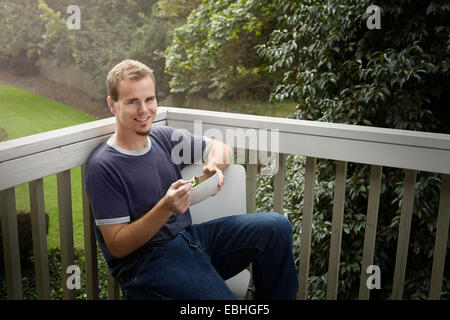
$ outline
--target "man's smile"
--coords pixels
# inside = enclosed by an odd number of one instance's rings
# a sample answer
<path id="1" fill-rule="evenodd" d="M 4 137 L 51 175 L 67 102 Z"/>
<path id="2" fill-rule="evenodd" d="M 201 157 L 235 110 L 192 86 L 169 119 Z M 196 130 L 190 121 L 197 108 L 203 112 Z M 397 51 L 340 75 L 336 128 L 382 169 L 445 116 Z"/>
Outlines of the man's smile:
<path id="1" fill-rule="evenodd" d="M 136 118 L 136 117 L 133 119 L 139 122 L 145 122 L 149 120 L 150 118 L 150 116 L 146 116 L 148 117 Z"/>

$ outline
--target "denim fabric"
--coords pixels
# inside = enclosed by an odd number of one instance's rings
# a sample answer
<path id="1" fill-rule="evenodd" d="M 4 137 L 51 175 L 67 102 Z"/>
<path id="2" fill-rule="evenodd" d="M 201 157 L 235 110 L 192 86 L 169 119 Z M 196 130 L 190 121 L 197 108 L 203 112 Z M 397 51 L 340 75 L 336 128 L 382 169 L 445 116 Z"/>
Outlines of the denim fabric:
<path id="1" fill-rule="evenodd" d="M 277 212 L 235 215 L 213 220 L 196 225 L 182 231 L 164 247 L 155 247 L 152 252 L 142 258 L 137 264 L 129 279 L 125 280 L 121 285 L 124 296 L 129 299 L 190 299 L 195 300 L 212 299 L 231 300 L 235 298 L 224 281 L 238 273 L 252 263 L 256 299 L 295 299 L 298 286 L 296 270 L 292 253 L 292 229 L 288 220 Z"/>

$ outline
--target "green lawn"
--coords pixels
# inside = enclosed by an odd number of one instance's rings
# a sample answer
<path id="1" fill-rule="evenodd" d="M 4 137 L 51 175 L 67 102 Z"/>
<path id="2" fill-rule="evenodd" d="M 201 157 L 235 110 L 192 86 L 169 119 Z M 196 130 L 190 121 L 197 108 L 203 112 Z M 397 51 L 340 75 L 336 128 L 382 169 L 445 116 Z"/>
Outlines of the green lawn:
<path id="1" fill-rule="evenodd" d="M 74 125 L 95 120 L 95 118 L 69 106 L 54 101 L 27 91 L 8 86 L 0 85 L 0 125 L 7 133 L 8 139 L 12 139 Z M 57 194 L 56 183 L 56 175 L 44 177 L 45 208 L 49 216 L 49 233 L 47 239 L 49 248 L 59 247 L 59 228 Z M 72 197 L 74 232 L 74 242 L 77 247 L 83 247 L 83 235 L 80 168 L 75 168 L 71 170 L 72 184 Z M 16 187 L 16 198 L 17 210 L 29 211 L 28 183 Z"/>
<path id="2" fill-rule="evenodd" d="M 227 112 L 249 114 L 276 117 L 287 117 L 297 111 L 295 102 L 290 101 L 276 102 L 271 103 L 266 101 L 262 101 L 242 99 L 235 100 L 224 100 L 214 101 L 202 100 L 201 106 L 189 107 L 185 107 L 188 108 L 201 109 L 206 110 Z"/>

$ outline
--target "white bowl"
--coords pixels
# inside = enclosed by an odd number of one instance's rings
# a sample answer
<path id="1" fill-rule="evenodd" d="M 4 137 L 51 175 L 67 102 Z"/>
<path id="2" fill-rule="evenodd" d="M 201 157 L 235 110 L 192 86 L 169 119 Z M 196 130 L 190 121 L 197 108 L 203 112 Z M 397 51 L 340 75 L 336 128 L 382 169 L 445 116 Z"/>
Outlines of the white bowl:
<path id="1" fill-rule="evenodd" d="M 198 166 L 196 171 L 194 167 L 189 166 L 182 170 L 182 175 L 184 180 L 190 180 L 194 175 L 198 176 L 200 183 L 196 186 L 191 189 L 191 205 L 194 205 L 205 200 L 211 196 L 216 192 L 219 181 L 218 173 L 207 174 L 203 174 L 200 169 L 198 173 Z"/>
<path id="2" fill-rule="evenodd" d="M 206 174 L 198 177 L 199 179 L 199 184 L 191 189 L 191 205 L 198 203 L 205 200 L 211 196 L 216 192 L 219 180 L 218 172 L 211 174 Z"/>

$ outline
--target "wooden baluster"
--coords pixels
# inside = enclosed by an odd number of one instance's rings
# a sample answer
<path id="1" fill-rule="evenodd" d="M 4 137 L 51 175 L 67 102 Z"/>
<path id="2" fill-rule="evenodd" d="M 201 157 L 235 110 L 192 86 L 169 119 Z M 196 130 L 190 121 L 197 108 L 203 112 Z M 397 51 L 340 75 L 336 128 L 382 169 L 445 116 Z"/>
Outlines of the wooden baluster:
<path id="1" fill-rule="evenodd" d="M 256 188 L 257 172 L 258 164 L 248 160 L 246 164 L 246 193 L 247 209 L 247 213 L 254 213 L 256 210 Z M 248 155 L 247 159 L 253 159 L 257 154 L 257 152 L 253 150 L 247 150 L 247 155 Z"/>
<path id="2" fill-rule="evenodd" d="M 329 262 L 327 288 L 327 300 L 336 300 L 337 298 L 339 271 L 339 266 L 341 250 L 342 230 L 344 213 L 345 197 L 347 166 L 347 162 L 341 161 L 336 161 L 336 175 L 334 195 L 333 204 L 331 237 L 330 244 Z"/>
<path id="3" fill-rule="evenodd" d="M 84 235 L 85 260 L 86 268 L 86 281 L 87 299 L 91 300 L 95 300 L 99 299 L 98 279 L 97 252 L 96 240 L 94 231 L 93 218 L 90 205 L 85 186 L 85 177 L 86 167 L 84 164 L 81 168 L 82 194 L 83 219 Z"/>
<path id="4" fill-rule="evenodd" d="M 305 300 L 307 296 L 310 259 L 311 243 L 311 238 L 313 217 L 314 197 L 314 193 L 316 169 L 316 158 L 308 157 L 306 159 L 305 179 L 304 192 L 304 205 L 302 219 L 302 227 L 300 247 L 300 255 L 299 278 L 298 276 L 299 284 L 299 288 L 297 298 L 301 300 Z"/>
<path id="5" fill-rule="evenodd" d="M 73 231 L 72 208 L 71 188 L 70 169 L 57 174 L 58 203 L 59 211 L 59 227 L 60 237 L 61 259 L 62 274 L 63 296 L 65 300 L 71 300 L 75 299 L 75 289 L 69 289 L 67 285 L 67 280 L 68 276 L 67 271 L 68 266 L 74 265 L 74 250 Z"/>
<path id="6" fill-rule="evenodd" d="M 442 180 L 437 226 L 433 259 L 432 273 L 430 286 L 429 299 L 437 300 L 440 299 L 443 277 L 449 229 L 450 213 L 450 175 L 444 174 L 442 176 Z"/>
<path id="7" fill-rule="evenodd" d="M 371 168 L 370 181 L 366 222 L 363 249 L 362 266 L 360 279 L 359 300 L 368 300 L 370 295 L 370 291 L 367 285 L 368 274 L 366 273 L 367 267 L 373 264 L 373 260 L 375 248 L 377 226 L 377 222 L 379 207 L 380 192 L 381 186 L 382 166 L 372 165 Z"/>
<path id="8" fill-rule="evenodd" d="M 29 189 L 30 203 L 32 227 L 33 248 L 36 279 L 37 299 L 47 300 L 50 299 L 50 292 L 49 269 L 48 262 L 47 231 L 46 217 L 45 213 L 44 196 L 43 179 L 39 179 L 29 183 Z"/>
<path id="9" fill-rule="evenodd" d="M 274 198 L 273 211 L 283 214 L 283 206 L 285 191 L 285 178 L 286 166 L 286 162 L 287 154 L 278 154 L 278 170 L 274 177 Z"/>
<path id="10" fill-rule="evenodd" d="M 405 170 L 404 188 L 403 193 L 401 214 L 398 240 L 394 274 L 392 299 L 402 299 L 403 293 L 403 288 L 406 270 L 408 250 L 410 233 L 414 199 L 416 176 L 416 170 Z"/>
<path id="11" fill-rule="evenodd" d="M 1 218 L 2 236 L 4 256 L 8 299 L 17 300 L 22 299 L 22 282 L 20 261 L 19 244 L 16 207 L 15 196 L 15 189 L 14 187 L 7 189 L 0 192 L 0 210 Z"/>

